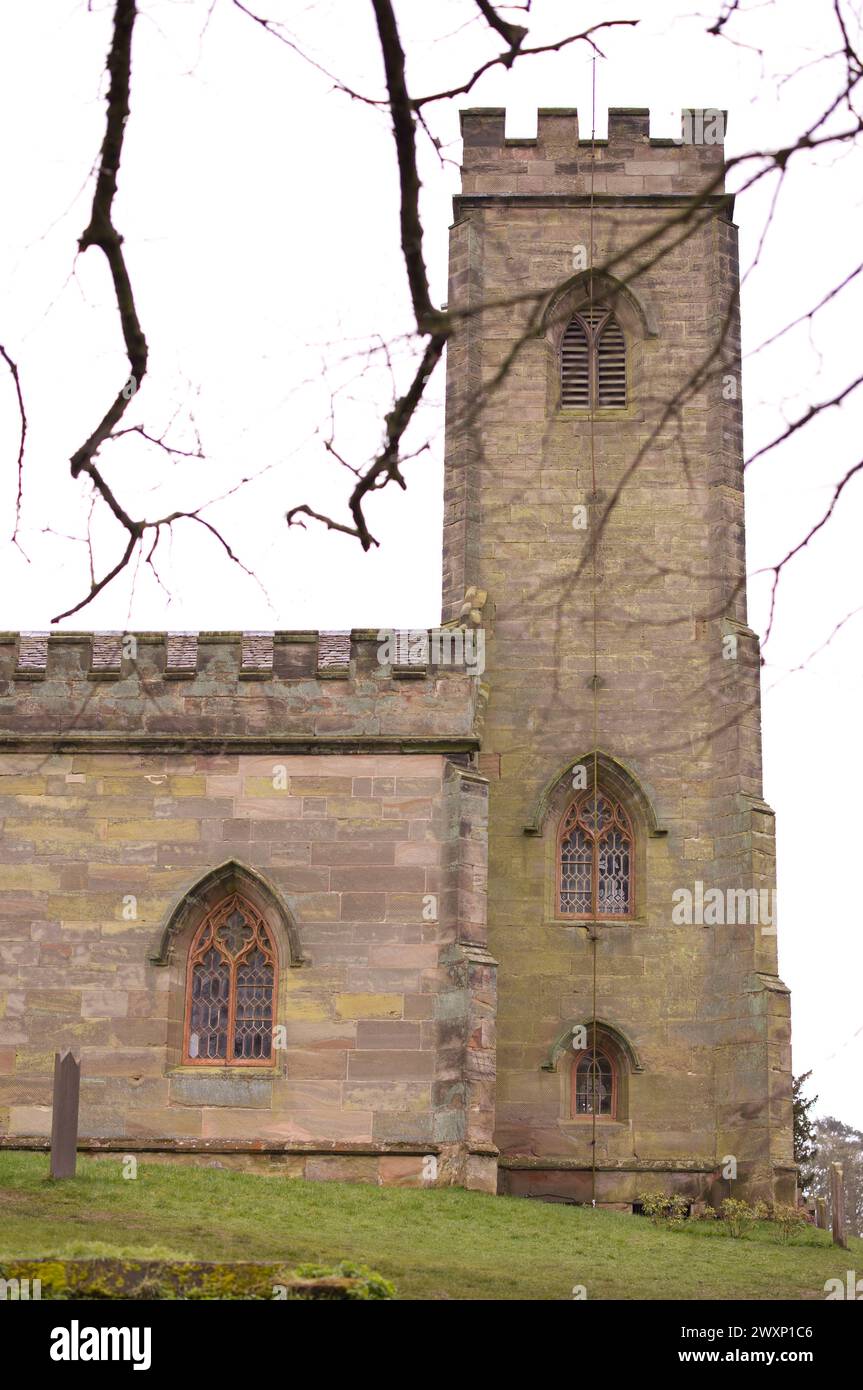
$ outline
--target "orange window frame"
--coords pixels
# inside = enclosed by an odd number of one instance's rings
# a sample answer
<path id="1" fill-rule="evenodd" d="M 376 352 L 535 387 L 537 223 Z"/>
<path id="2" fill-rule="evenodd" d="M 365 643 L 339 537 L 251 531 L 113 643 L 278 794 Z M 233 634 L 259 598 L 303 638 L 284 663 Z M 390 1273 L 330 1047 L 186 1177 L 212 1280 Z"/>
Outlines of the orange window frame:
<path id="1" fill-rule="evenodd" d="M 597 835 L 582 823 L 581 828 L 591 841 L 592 854 L 591 869 L 591 912 L 570 912 L 563 907 L 563 850 L 564 840 L 579 820 L 582 806 L 594 796 L 593 788 L 584 791 L 570 804 L 561 820 L 557 842 L 557 915 L 567 920 L 584 921 L 629 921 L 635 916 L 635 838 L 630 819 L 623 807 L 616 799 L 600 789 L 596 795 L 609 803 L 612 808 L 612 818 L 607 830 Z M 622 830 L 627 835 L 629 846 L 629 910 L 625 913 L 615 914 L 598 911 L 599 885 L 599 847 L 604 836 L 614 828 Z"/>
<path id="2" fill-rule="evenodd" d="M 183 1035 L 183 1065 L 247 1067 L 273 1069 L 273 1046 L 271 1037 L 269 1054 L 264 1057 L 244 1058 L 233 1056 L 237 1000 L 237 970 L 246 958 L 257 946 L 271 964 L 273 974 L 271 1015 L 274 1028 L 279 974 L 278 951 L 272 934 L 261 914 L 248 899 L 237 893 L 231 893 L 209 911 L 195 932 L 188 952 Z M 229 966 L 228 1013 L 225 1058 L 192 1056 L 190 1049 L 194 976 L 194 969 L 213 945 Z M 217 939 L 217 931 L 238 908 L 252 929 L 252 936 L 237 953 L 230 953 Z"/>

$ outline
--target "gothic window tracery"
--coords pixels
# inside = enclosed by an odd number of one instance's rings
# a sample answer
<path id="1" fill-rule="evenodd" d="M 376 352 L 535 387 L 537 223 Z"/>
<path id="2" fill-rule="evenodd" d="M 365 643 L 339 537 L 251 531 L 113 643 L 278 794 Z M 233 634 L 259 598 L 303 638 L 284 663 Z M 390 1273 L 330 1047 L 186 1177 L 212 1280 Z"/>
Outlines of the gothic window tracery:
<path id="1" fill-rule="evenodd" d="M 184 1045 L 184 1060 L 189 1063 L 223 1063 L 229 1065 L 269 1065 L 271 1060 L 277 961 L 276 949 L 265 920 L 249 900 L 237 893 L 230 893 L 209 912 L 193 936 L 188 958 Z"/>
<path id="2" fill-rule="evenodd" d="M 558 849 L 558 909 L 562 915 L 588 919 L 597 918 L 625 919 L 633 915 L 634 838 L 630 821 L 621 804 L 605 793 L 591 790 L 582 793 L 570 806 L 562 821 Z"/>

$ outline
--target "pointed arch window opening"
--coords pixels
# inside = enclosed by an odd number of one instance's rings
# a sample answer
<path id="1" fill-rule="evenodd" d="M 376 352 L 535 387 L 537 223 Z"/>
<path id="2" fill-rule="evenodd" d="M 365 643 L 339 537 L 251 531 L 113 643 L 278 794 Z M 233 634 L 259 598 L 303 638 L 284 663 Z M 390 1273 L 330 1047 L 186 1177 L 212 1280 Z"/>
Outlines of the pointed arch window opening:
<path id="1" fill-rule="evenodd" d="M 620 803 L 601 791 L 596 796 L 592 790 L 584 793 L 573 802 L 562 821 L 558 849 L 558 908 L 561 915 L 587 920 L 627 920 L 634 915 L 634 838 L 630 820 Z"/>
<path id="2" fill-rule="evenodd" d="M 606 304 L 595 304 L 575 314 L 564 332 L 560 353 L 561 383 L 561 408 L 566 409 L 622 408 L 627 405 L 627 378 L 626 343 L 620 324 Z"/>
<path id="3" fill-rule="evenodd" d="M 183 1055 L 185 1064 L 220 1064 L 234 1066 L 271 1066 L 273 1029 L 278 960 L 271 932 L 260 912 L 240 893 L 230 893 L 208 913 L 196 931 L 188 955 L 186 1000 Z"/>

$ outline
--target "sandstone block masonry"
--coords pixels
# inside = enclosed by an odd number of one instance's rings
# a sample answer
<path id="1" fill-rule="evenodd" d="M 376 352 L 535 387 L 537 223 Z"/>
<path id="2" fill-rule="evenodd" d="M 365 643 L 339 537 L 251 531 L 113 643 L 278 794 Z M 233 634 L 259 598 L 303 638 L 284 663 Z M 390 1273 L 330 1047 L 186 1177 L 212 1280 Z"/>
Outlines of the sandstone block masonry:
<path id="1" fill-rule="evenodd" d="M 0 639 L 0 1129 L 8 1146 L 40 1145 L 49 1131 L 54 1049 L 73 1045 L 82 1056 L 81 1137 L 93 1151 L 149 1152 L 278 1165 L 288 1173 L 402 1183 L 456 1182 L 493 1190 L 494 965 L 485 948 L 486 782 L 471 766 L 481 705 L 479 681 L 456 670 L 413 667 L 405 680 L 378 664 L 378 634 L 277 634 L 39 634 Z M 183 1064 L 181 1044 L 188 947 L 202 908 L 228 889 L 238 889 L 261 908 L 272 928 L 279 955 L 277 1024 L 285 1042 L 267 1069 Z"/>
<path id="2" fill-rule="evenodd" d="M 72 1044 L 82 1051 L 82 1141 L 94 1150 L 279 1166 L 285 1173 L 407 1183 L 444 1182 L 558 1199 L 633 1204 L 645 1188 L 680 1192 L 694 1202 L 726 1196 L 793 1197 L 790 1018 L 773 921 L 674 920 L 680 893 L 737 902 L 769 900 L 775 881 L 773 813 L 762 800 L 758 640 L 746 620 L 737 248 L 732 201 L 722 190 L 722 146 L 651 140 L 645 110 L 612 110 L 607 142 L 581 139 L 575 111 L 541 111 L 535 140 L 506 140 L 502 110 L 463 111 L 464 171 L 451 231 L 449 307 L 467 311 L 448 345 L 442 624 L 474 642 L 381 641 L 378 633 L 7 634 L 0 647 L 0 1144 L 45 1145 L 54 1049 Z M 278 954 L 277 1024 L 283 1041 L 266 1068 L 192 1063 L 183 1046 L 190 941 L 215 903 L 242 892 L 270 932 Z M 582 921 L 560 904 L 560 828 L 572 810 L 578 770 L 595 778 L 631 829 L 628 913 Z M 573 316 L 602 303 L 615 312 L 626 402 L 561 407 L 561 342 Z M 610 1105 L 588 1115 L 573 1076 L 578 1030 L 603 1054 Z"/>
<path id="3" fill-rule="evenodd" d="M 449 306 L 468 311 L 448 354 L 443 617 L 454 617 L 467 585 L 487 591 L 486 670 L 491 692 L 482 752 L 490 777 L 489 943 L 501 966 L 496 1132 L 504 1190 L 632 1203 L 640 1189 L 662 1186 L 702 1198 L 734 1174 L 735 1194 L 793 1195 L 788 993 L 777 975 L 776 924 L 675 925 L 672 893 L 700 881 L 726 893 L 774 886 L 773 815 L 761 798 L 758 640 L 746 623 L 737 252 L 732 200 L 722 190 L 722 145 L 651 140 L 647 110 L 611 110 L 607 142 L 584 139 L 575 110 L 540 110 L 535 140 L 506 139 L 502 109 L 462 111 L 463 181 L 451 229 Z M 558 829 L 572 799 L 573 767 L 592 769 L 596 753 L 600 787 L 616 796 L 635 826 L 635 908 L 631 921 L 578 925 L 559 911 L 555 884 Z M 564 408 L 561 403 L 561 339 L 573 315 L 590 303 L 612 306 L 626 344 L 626 404 L 615 408 Z M 595 1023 L 619 1062 L 615 1114 L 593 1123 L 571 1111 L 572 1028 Z M 613 507 L 590 560 L 593 528 L 613 498 Z"/>

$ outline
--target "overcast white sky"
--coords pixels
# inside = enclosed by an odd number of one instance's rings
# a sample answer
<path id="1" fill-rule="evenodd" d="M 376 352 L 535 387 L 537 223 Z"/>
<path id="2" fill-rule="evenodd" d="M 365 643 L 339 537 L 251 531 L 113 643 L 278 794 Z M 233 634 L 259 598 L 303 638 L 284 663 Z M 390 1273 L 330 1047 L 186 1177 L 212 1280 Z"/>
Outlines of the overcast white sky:
<path id="1" fill-rule="evenodd" d="M 124 577 L 66 628 L 280 628 L 434 624 L 439 618 L 443 378 L 432 391 L 414 440 L 431 446 L 406 468 L 408 492 L 389 488 L 368 510 L 381 547 L 365 556 L 353 540 L 317 529 L 285 531 L 283 512 L 298 501 L 341 513 L 351 477 L 323 448 L 336 386 L 335 444 L 354 467 L 368 461 L 391 393 L 388 369 L 365 370 L 361 347 L 378 337 L 392 341 L 411 326 L 397 236 L 398 191 L 388 118 L 333 91 L 327 79 L 221 0 L 181 0 L 143 0 L 135 37 L 132 106 L 116 208 L 151 354 L 148 381 L 129 417 L 189 448 L 193 418 L 207 457 L 173 467 L 156 451 L 133 440 L 103 452 L 107 472 L 132 513 L 152 516 L 223 495 L 245 476 L 257 480 L 207 512 L 261 579 L 260 586 L 229 563 L 211 537 L 187 522 L 156 553 L 164 589 L 144 567 Z M 102 137 L 110 3 L 6 0 L 0 56 L 5 208 L 0 225 L 0 339 L 19 364 L 30 420 L 21 543 L 30 563 L 5 540 L 0 555 L 1 627 L 41 628 L 87 590 L 88 499 L 69 475 L 68 458 L 101 416 L 126 368 L 106 268 L 98 250 L 74 259 L 93 193 L 90 175 Z M 850 618 L 824 650 L 809 657 L 863 601 L 859 480 L 850 484 L 833 519 L 787 572 L 764 677 L 765 794 L 778 812 L 781 973 L 793 991 L 795 1072 L 813 1068 L 820 1110 L 863 1128 L 863 936 L 857 865 L 863 829 L 860 793 L 863 613 Z M 530 26 L 534 44 L 599 19 L 640 18 L 639 28 L 608 35 L 598 70 L 597 134 L 604 134 L 607 105 L 649 105 L 654 135 L 678 134 L 681 105 L 727 107 L 729 153 L 791 143 L 838 89 L 839 67 L 812 60 L 836 47 L 832 0 L 745 3 L 733 34 L 750 48 L 705 36 L 717 12 L 667 0 L 588 4 L 535 0 Z M 743 300 L 745 348 L 751 351 L 837 284 L 860 261 L 863 170 L 859 147 L 793 161 Z M 778 561 L 824 511 L 863 434 L 860 402 L 854 397 L 749 472 L 747 508 L 750 571 Z M 822 316 L 744 363 L 747 452 L 858 375 L 861 295 L 855 283 Z M 285 17 L 302 48 L 353 87 L 378 95 L 381 74 L 370 5 L 364 0 L 259 0 L 259 13 Z M 414 91 L 447 87 L 497 50 L 466 0 L 406 4 L 400 8 Z M 588 126 L 591 64 L 585 47 L 485 76 L 465 104 L 507 106 L 509 134 L 531 134 L 537 105 L 578 105 Z M 447 233 L 460 149 L 455 105 L 430 113 L 448 162 L 423 149 L 426 254 L 438 300 L 445 299 Z M 13 525 L 17 420 L 11 382 L 0 378 L 0 513 L 7 538 Z M 737 201 L 744 269 L 754 260 L 772 192 L 768 186 Z M 97 572 L 111 566 L 123 546 L 120 532 L 97 516 L 93 524 Z M 767 590 L 763 578 L 750 586 L 750 622 L 764 632 Z M 399 381 L 410 362 L 396 354 Z"/>

